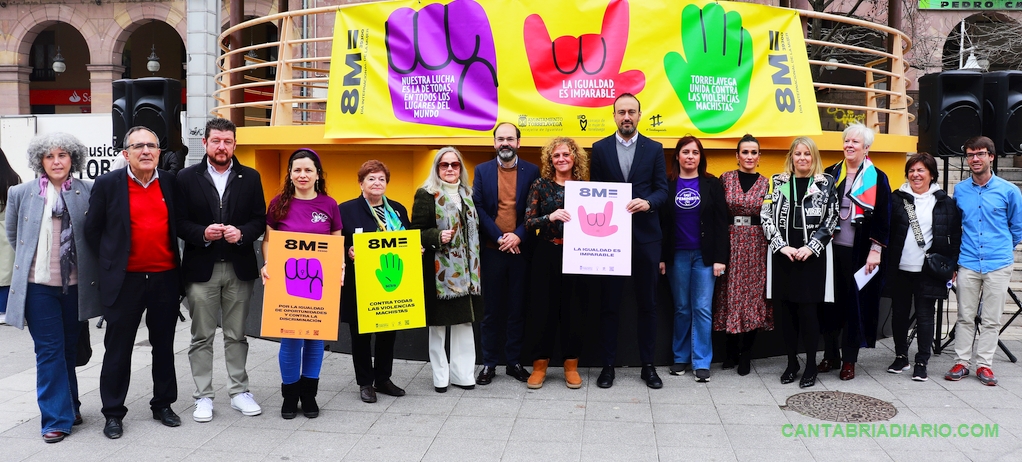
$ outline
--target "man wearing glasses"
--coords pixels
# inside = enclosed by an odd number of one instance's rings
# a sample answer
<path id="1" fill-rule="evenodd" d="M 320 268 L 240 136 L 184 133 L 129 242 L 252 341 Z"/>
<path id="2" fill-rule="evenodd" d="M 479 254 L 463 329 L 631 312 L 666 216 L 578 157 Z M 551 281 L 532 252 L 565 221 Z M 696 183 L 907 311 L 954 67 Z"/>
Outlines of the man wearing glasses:
<path id="1" fill-rule="evenodd" d="M 476 380 L 477 385 L 488 385 L 495 376 L 495 369 L 501 355 L 501 326 L 506 325 L 503 351 L 506 362 L 506 373 L 521 382 L 526 382 L 530 374 L 520 364 L 524 318 L 525 283 L 527 268 L 525 245 L 526 234 L 524 217 L 529 189 L 540 173 L 536 165 L 518 158 L 520 131 L 516 125 L 505 122 L 497 125 L 493 133 L 497 159 L 479 164 L 474 171 L 473 196 L 480 221 L 481 279 L 485 310 L 481 324 L 481 335 L 483 366 Z"/>
<path id="2" fill-rule="evenodd" d="M 181 268 L 191 319 L 191 342 L 188 355 L 195 387 L 193 419 L 198 422 L 212 421 L 214 391 L 212 373 L 214 352 L 213 343 L 219 320 L 223 330 L 224 358 L 229 379 L 230 406 L 247 416 L 260 415 L 261 408 L 250 392 L 246 366 L 248 349 L 245 326 L 253 283 L 260 276 L 253 244 L 263 233 L 266 226 L 266 207 L 259 172 L 241 164 L 234 155 L 236 144 L 236 125 L 229 120 L 217 117 L 208 121 L 202 141 L 206 154 L 201 162 L 186 168 L 177 175 L 177 183 L 182 199 L 179 210 L 178 235 L 185 243 Z"/>
<path id="3" fill-rule="evenodd" d="M 175 371 L 173 343 L 179 306 L 179 258 L 175 220 L 175 177 L 173 173 L 157 170 L 160 153 L 158 136 L 148 128 L 137 126 L 127 131 L 124 152 L 128 166 L 105 174 L 95 180 L 85 224 L 85 234 L 100 262 L 99 291 L 103 315 L 106 321 L 105 351 L 100 379 L 100 392 L 105 418 L 104 435 L 112 439 L 121 438 L 123 431 L 123 419 L 127 412 L 125 401 L 130 383 L 131 357 L 139 325 L 144 311 L 152 352 L 153 397 L 150 402 L 153 418 L 170 427 L 180 426 L 181 420 L 170 406 L 177 400 L 177 380 Z"/>
<path id="4" fill-rule="evenodd" d="M 979 136 L 967 140 L 963 147 L 972 177 L 961 181 L 954 189 L 954 197 L 962 213 L 962 242 L 957 277 L 958 317 L 955 329 L 955 342 L 956 364 L 945 375 L 946 380 L 957 381 L 968 375 L 970 362 L 975 360 L 977 378 L 985 385 L 994 386 L 998 383 L 991 368 L 1001 325 L 1001 319 L 1013 265 L 1013 250 L 1022 240 L 1022 195 L 1018 187 L 994 175 L 991 166 L 996 160 L 994 143 L 990 138 Z M 981 304 L 982 310 L 978 327 L 975 321 Z"/>

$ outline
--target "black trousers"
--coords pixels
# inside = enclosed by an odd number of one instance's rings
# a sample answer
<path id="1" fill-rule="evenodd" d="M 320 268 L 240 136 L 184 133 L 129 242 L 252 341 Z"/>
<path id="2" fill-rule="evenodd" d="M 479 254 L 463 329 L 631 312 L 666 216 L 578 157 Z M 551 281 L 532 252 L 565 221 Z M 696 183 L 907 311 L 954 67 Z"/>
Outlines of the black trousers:
<path id="1" fill-rule="evenodd" d="M 177 381 L 174 363 L 173 345 L 180 303 L 179 292 L 178 269 L 155 273 L 126 273 L 121 290 L 113 305 L 103 308 L 103 314 L 106 324 L 105 351 L 100 379 L 100 393 L 103 406 L 101 411 L 105 417 L 123 418 L 128 410 L 124 404 L 130 384 L 131 360 L 137 331 L 144 311 L 152 350 L 153 397 L 149 403 L 153 410 L 168 407 L 177 400 Z"/>
<path id="2" fill-rule="evenodd" d="M 528 267 L 525 254 L 509 254 L 494 248 L 483 247 L 481 251 L 481 278 L 483 301 L 485 308 L 480 327 L 482 359 L 485 366 L 495 367 L 503 354 L 507 365 L 518 364 L 521 360 L 522 341 L 524 324 L 524 302 L 527 291 L 525 285 Z M 503 349 L 500 341 L 504 338 Z"/>
<path id="3" fill-rule="evenodd" d="M 835 274 L 834 293 L 835 299 L 834 312 L 828 314 L 829 321 L 821 320 L 824 339 L 824 358 L 830 360 L 839 360 L 851 363 L 857 362 L 861 342 L 847 325 L 847 320 L 853 318 L 858 319 L 858 316 L 850 317 L 847 312 L 858 309 L 851 301 L 853 296 L 851 291 L 855 290 L 854 273 L 862 266 L 856 267 L 856 259 L 852 248 L 835 245 L 832 247 L 835 258 L 834 270 Z M 842 337 L 841 332 L 842 325 L 845 331 Z M 854 332 L 861 331 L 855 327 Z M 840 344 L 840 354 L 838 349 Z"/>
<path id="4" fill-rule="evenodd" d="M 394 350 L 396 338 L 396 331 L 391 331 L 362 334 L 358 333 L 357 321 L 348 323 L 352 344 L 352 357 L 357 384 L 361 386 L 380 385 L 391 378 L 393 368 Z M 375 352 L 375 366 L 372 348 L 372 335 L 376 335 Z"/>
<path id="5" fill-rule="evenodd" d="M 563 359 L 574 359 L 579 357 L 582 344 L 580 326 L 583 318 L 580 309 L 580 304 L 574 301 L 575 288 L 579 285 L 579 276 L 562 272 L 563 256 L 563 245 L 554 244 L 548 241 L 541 241 L 536 244 L 532 262 L 530 295 L 532 302 L 528 318 L 529 330 L 539 332 L 533 351 L 533 357 L 537 359 L 550 359 L 558 336 L 561 341 L 561 351 Z"/>
<path id="6" fill-rule="evenodd" d="M 657 329 L 656 300 L 656 288 L 659 275 L 659 268 L 661 241 L 640 244 L 633 241 L 632 254 L 632 277 L 636 302 L 636 332 L 641 364 L 653 364 Z M 616 356 L 621 300 L 625 277 L 599 277 L 594 283 L 599 284 L 602 302 L 601 313 L 601 336 L 604 366 L 614 366 Z"/>
<path id="7" fill-rule="evenodd" d="M 788 366 L 798 368 L 797 354 L 798 343 L 801 338 L 806 355 L 806 373 L 810 374 L 817 370 L 816 356 L 819 339 L 818 303 L 797 303 L 775 300 L 773 305 L 779 308 L 781 316 L 781 323 L 785 349 L 788 359 Z"/>
<path id="8" fill-rule="evenodd" d="M 936 299 L 923 296 L 922 273 L 903 271 L 899 269 L 895 275 L 894 282 L 890 287 L 891 292 L 892 326 L 896 355 L 907 356 L 909 346 L 907 337 L 910 323 L 911 313 L 914 307 L 916 321 L 916 332 L 918 349 L 914 362 L 926 365 L 930 357 L 935 333 L 935 307 Z"/>

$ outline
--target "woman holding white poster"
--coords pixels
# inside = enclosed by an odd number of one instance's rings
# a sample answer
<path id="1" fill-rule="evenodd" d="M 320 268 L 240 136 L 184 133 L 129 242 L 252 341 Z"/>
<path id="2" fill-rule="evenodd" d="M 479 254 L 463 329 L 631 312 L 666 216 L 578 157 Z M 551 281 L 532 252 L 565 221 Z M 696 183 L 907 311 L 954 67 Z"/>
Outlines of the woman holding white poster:
<path id="1" fill-rule="evenodd" d="M 577 370 L 582 343 L 579 329 L 582 313 L 571 303 L 577 279 L 574 275 L 562 273 L 564 224 L 572 219 L 571 213 L 564 209 L 565 181 L 589 181 L 589 159 L 587 153 L 572 138 L 556 137 L 541 149 L 541 176 L 532 184 L 529 192 L 526 213 L 526 229 L 537 237 L 531 268 L 531 288 L 534 325 L 541 331 L 534 353 L 533 371 L 527 382 L 528 389 L 542 388 L 559 327 L 566 387 L 573 389 L 582 388 L 582 379 Z"/>
<path id="2" fill-rule="evenodd" d="M 780 316 L 788 364 L 780 379 L 782 384 L 793 383 L 798 376 L 799 366 L 797 351 L 800 334 L 806 354 L 806 368 L 799 385 L 804 388 L 815 385 L 817 374 L 816 355 L 819 339 L 818 306 L 833 292 L 829 258 L 827 250 L 838 218 L 838 204 L 833 177 L 822 172 L 822 164 L 819 152 L 814 142 L 809 137 L 800 137 L 793 140 L 785 161 L 785 171 L 772 177 L 769 191 L 764 200 L 761 213 L 763 230 L 770 244 L 771 264 L 768 296 L 772 298 Z"/>
<path id="3" fill-rule="evenodd" d="M 709 382 L 712 357 L 711 327 L 712 303 L 715 279 L 725 273 L 730 255 L 730 244 L 727 221 L 728 213 L 723 187 L 718 179 L 707 172 L 707 162 L 701 142 L 694 136 L 688 135 L 678 140 L 668 174 L 668 183 L 674 203 L 660 209 L 660 220 L 663 238 L 660 272 L 668 275 L 674 305 L 673 364 L 670 369 L 671 375 L 681 375 L 691 366 L 697 382 Z"/>
<path id="4" fill-rule="evenodd" d="M 357 175 L 362 194 L 358 197 L 340 204 L 339 209 L 344 225 L 342 231 L 345 238 L 345 287 L 341 299 L 341 320 L 349 324 L 352 347 L 352 359 L 357 383 L 360 389 L 360 399 L 368 404 L 377 402 L 377 392 L 396 397 L 404 396 L 406 392 L 391 381 L 396 337 L 396 331 L 375 332 L 375 365 L 372 344 L 373 333 L 359 334 L 354 261 L 355 256 L 352 237 L 355 233 L 370 232 L 402 231 L 410 227 L 408 213 L 403 205 L 386 197 L 385 192 L 390 180 L 390 172 L 386 165 L 376 159 L 362 163 Z"/>
<path id="5" fill-rule="evenodd" d="M 428 331 L 429 354 L 435 391 L 443 394 L 451 384 L 466 390 L 474 389 L 475 344 L 472 323 L 476 318 L 476 310 L 482 310 L 480 275 L 480 254 L 477 213 L 471 196 L 472 190 L 461 153 L 451 146 L 439 150 L 435 157 L 429 176 L 421 188 L 416 191 L 413 204 L 412 229 L 422 229 L 422 243 L 425 248 L 422 268 L 435 268 L 435 271 L 423 271 Z M 447 356 L 445 349 L 448 326 L 450 330 L 450 361 Z"/>

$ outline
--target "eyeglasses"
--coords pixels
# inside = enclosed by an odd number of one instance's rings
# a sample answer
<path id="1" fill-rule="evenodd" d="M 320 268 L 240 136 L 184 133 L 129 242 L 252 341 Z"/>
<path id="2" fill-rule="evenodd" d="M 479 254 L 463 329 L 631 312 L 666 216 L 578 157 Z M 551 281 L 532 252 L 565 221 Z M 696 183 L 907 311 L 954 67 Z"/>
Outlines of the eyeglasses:
<path id="1" fill-rule="evenodd" d="M 460 170 L 461 166 L 461 162 L 441 162 L 438 164 L 439 170 L 445 170 L 449 169 Z"/>
<path id="2" fill-rule="evenodd" d="M 966 158 L 977 158 L 986 157 L 989 153 L 989 151 L 977 151 L 979 152 L 967 153 L 965 155 Z"/>
<path id="3" fill-rule="evenodd" d="M 129 149 L 138 151 L 147 148 L 151 150 L 155 150 L 159 149 L 159 145 L 154 143 L 136 143 L 127 146 Z"/>
<path id="4" fill-rule="evenodd" d="M 517 141 L 517 137 L 498 137 L 494 139 L 499 143 L 503 143 L 505 142 L 509 143 L 513 143 Z"/>

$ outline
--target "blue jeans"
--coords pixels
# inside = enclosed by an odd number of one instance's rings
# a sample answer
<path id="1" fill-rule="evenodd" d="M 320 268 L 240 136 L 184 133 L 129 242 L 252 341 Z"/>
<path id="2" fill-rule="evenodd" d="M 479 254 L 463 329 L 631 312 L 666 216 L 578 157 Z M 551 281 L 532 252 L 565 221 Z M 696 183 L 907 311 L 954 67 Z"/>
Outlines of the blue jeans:
<path id="1" fill-rule="evenodd" d="M 0 286 L 0 314 L 6 313 L 7 309 L 8 299 L 10 290 L 10 286 Z"/>
<path id="2" fill-rule="evenodd" d="M 75 372 L 76 348 L 81 326 L 78 320 L 78 286 L 69 286 L 67 294 L 62 294 L 62 288 L 29 283 L 27 287 L 25 306 L 25 319 L 34 343 L 37 373 L 37 399 L 41 414 L 41 434 L 55 431 L 70 433 L 75 416 L 78 393 L 78 384 Z"/>
<path id="3" fill-rule="evenodd" d="M 283 338 L 280 342 L 280 349 L 278 359 L 281 372 L 282 383 L 287 384 L 298 382 L 301 376 L 315 379 L 319 378 L 324 352 L 324 340 L 314 340 Z"/>
<path id="4" fill-rule="evenodd" d="M 674 305 L 674 321 L 673 350 L 675 363 L 692 363 L 692 369 L 709 369 L 712 359 L 711 325 L 712 299 L 715 279 L 712 267 L 703 264 L 700 250 L 676 250 L 672 266 L 667 269 Z"/>

